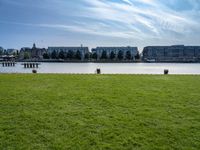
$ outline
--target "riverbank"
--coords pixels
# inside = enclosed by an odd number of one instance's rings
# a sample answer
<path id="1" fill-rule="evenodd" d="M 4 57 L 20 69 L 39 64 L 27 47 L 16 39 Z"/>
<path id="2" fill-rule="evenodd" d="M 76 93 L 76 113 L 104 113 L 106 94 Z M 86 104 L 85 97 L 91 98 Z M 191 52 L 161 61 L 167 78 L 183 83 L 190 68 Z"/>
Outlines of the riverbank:
<path id="1" fill-rule="evenodd" d="M 140 60 L 128 61 L 115 61 L 109 60 L 105 61 L 101 60 L 97 61 L 98 60 L 85 60 L 81 61 L 75 60 L 67 60 L 69 61 L 65 60 L 16 60 L 16 62 L 34 62 L 49 63 L 123 63 L 121 64 L 126 63 L 182 63 L 191 64 L 200 63 L 200 61 L 144 61 Z"/>
<path id="2" fill-rule="evenodd" d="M 41 62 L 46 63 L 142 63 L 142 62 L 141 60 L 129 61 L 119 61 L 105 60 L 107 61 L 99 60 L 100 61 L 96 60 L 81 60 L 83 61 L 79 60 L 16 60 L 16 62 L 39 62 L 43 63 Z"/>
<path id="3" fill-rule="evenodd" d="M 0 149 L 97 149 L 146 149 L 150 150 L 159 149 L 199 149 L 200 145 L 199 137 L 200 133 L 200 103 L 199 99 L 200 95 L 200 76 L 181 76 L 143 75 L 139 76 L 135 75 L 50 75 L 4 74 L 0 76 L 0 126 Z"/>

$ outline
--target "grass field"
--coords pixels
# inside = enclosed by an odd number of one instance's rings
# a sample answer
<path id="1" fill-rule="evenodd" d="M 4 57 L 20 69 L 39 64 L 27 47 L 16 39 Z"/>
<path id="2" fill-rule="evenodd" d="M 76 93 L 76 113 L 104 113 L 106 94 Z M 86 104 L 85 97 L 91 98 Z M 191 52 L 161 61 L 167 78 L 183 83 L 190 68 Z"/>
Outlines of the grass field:
<path id="1" fill-rule="evenodd" d="M 0 149 L 22 149 L 26 150 L 31 149 L 71 149 L 76 150 L 83 149 L 88 150 L 97 149 L 130 150 L 134 149 L 143 150 L 169 149 L 186 150 L 200 150 L 200 76 L 173 76 L 151 75 L 70 75 L 9 75 L 5 74 L 0 76 Z"/>

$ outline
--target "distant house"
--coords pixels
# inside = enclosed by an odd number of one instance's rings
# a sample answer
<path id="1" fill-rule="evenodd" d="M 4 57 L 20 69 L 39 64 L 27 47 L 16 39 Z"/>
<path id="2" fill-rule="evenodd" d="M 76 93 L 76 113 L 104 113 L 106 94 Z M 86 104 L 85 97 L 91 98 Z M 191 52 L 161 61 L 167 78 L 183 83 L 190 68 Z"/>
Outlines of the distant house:
<path id="1" fill-rule="evenodd" d="M 94 54 L 95 52 L 97 56 L 97 59 L 98 61 L 102 59 L 105 59 L 110 60 L 108 59 L 118 60 L 120 59 L 122 61 L 129 60 L 134 61 L 136 56 L 139 54 L 138 49 L 137 47 L 131 47 L 127 46 L 129 47 L 99 47 L 92 49 L 92 53 Z"/>
<path id="2" fill-rule="evenodd" d="M 35 44 L 34 43 L 32 48 L 26 47 L 21 48 L 20 53 L 20 59 L 25 59 L 23 58 L 30 59 L 34 59 L 39 60 L 43 58 L 43 54 L 46 53 L 46 49 L 44 48 L 37 48 Z"/>
<path id="3" fill-rule="evenodd" d="M 172 46 L 151 46 L 145 47 L 142 54 L 143 54 L 143 60 L 147 62 L 149 61 L 160 62 L 199 62 L 200 60 L 200 46 L 189 46 L 179 45 L 176 45 Z"/>
<path id="4" fill-rule="evenodd" d="M 7 51 L 6 51 L 8 55 L 16 55 L 19 51 L 16 49 L 7 49 Z"/>
<path id="5" fill-rule="evenodd" d="M 0 61 L 15 61 L 15 56 L 13 55 L 1 55 L 0 57 Z"/>
<path id="6" fill-rule="evenodd" d="M 14 61 L 17 55 L 18 51 L 19 50 L 13 49 L 8 49 L 6 50 L 1 47 L 0 48 L 0 61 Z"/>

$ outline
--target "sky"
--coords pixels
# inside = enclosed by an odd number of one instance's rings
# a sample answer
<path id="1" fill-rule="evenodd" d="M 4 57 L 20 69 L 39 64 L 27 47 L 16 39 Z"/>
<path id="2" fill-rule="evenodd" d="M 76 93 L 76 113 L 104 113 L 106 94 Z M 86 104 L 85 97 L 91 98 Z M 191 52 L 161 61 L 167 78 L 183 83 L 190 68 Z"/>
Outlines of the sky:
<path id="1" fill-rule="evenodd" d="M 11 48 L 32 47 L 33 43 L 36 43 L 37 47 L 60 46 L 79 46 L 82 44 L 91 48 L 98 46 L 137 46 L 141 52 L 144 46 L 157 45 L 200 45 L 200 0 L 0 0 L 0 46 L 7 48 Z"/>

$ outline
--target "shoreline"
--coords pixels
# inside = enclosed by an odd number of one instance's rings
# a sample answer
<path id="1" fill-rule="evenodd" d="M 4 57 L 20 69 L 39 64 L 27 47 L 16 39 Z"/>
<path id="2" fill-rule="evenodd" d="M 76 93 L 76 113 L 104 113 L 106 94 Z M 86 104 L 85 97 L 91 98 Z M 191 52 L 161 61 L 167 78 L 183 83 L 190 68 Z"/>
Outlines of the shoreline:
<path id="1" fill-rule="evenodd" d="M 199 74 L 167 74 L 167 75 L 163 73 L 164 74 L 133 74 L 129 73 L 125 74 L 126 73 L 122 74 L 124 73 L 103 73 L 99 74 L 95 73 L 38 73 L 40 72 L 35 73 L 29 72 L 31 73 L 16 73 L 18 72 L 14 73 L 13 72 L 9 73 L 5 73 L 7 72 L 3 73 L 3 72 L 1 73 L 0 71 L 0 75 L 35 75 L 33 74 L 38 75 L 78 75 L 76 76 L 80 75 L 84 75 L 83 76 L 87 75 L 91 75 L 91 76 L 95 75 L 99 76 L 103 75 L 102 76 L 106 75 L 110 76 L 114 75 L 115 76 L 200 76 L 200 72 Z M 31 68 L 30 70 L 32 70 Z"/>
<path id="2" fill-rule="evenodd" d="M 55 61 L 51 61 L 37 60 L 38 61 L 34 60 L 22 60 L 18 61 L 14 61 L 18 63 L 29 62 L 33 62 L 48 63 L 100 63 L 104 64 L 108 63 L 119 64 L 128 64 L 126 63 L 135 64 L 139 64 L 143 63 L 148 64 L 153 64 L 162 63 L 160 64 L 169 63 L 177 63 L 181 64 L 179 63 L 190 64 L 196 64 L 200 63 L 200 62 L 178 62 L 174 61 L 172 62 L 168 61 L 162 62 L 153 62 L 137 61 L 58 61 L 60 60 Z"/>

